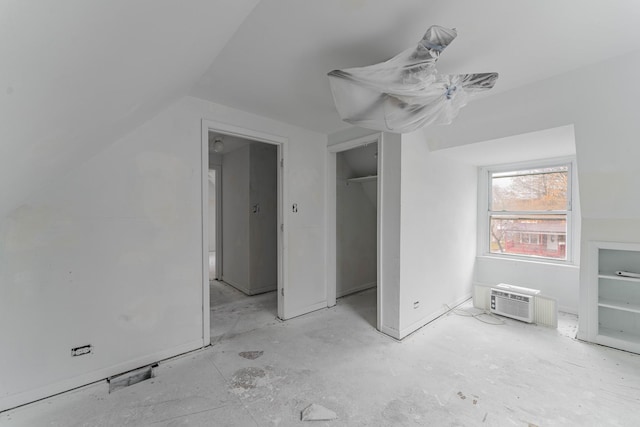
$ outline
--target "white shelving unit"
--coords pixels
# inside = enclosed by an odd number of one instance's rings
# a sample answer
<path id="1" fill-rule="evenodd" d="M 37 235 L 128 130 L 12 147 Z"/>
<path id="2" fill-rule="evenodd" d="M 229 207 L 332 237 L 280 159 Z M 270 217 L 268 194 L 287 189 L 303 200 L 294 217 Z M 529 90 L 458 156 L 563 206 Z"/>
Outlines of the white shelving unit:
<path id="1" fill-rule="evenodd" d="M 589 320 L 587 336 L 587 340 L 600 344 L 640 354 L 640 278 L 618 276 L 615 271 L 626 271 L 640 273 L 640 244 L 632 243 L 606 242 L 590 242 L 590 261 L 591 281 L 589 291 L 589 303 L 588 312 Z"/>

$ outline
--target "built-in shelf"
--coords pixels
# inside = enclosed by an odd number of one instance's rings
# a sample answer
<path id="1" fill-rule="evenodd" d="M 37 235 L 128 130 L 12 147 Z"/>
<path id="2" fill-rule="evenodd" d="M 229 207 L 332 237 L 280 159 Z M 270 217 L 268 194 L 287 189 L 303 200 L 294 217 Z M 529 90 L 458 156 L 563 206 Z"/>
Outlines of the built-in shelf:
<path id="1" fill-rule="evenodd" d="M 627 311 L 635 313 L 640 313 L 640 304 L 636 304 L 632 303 L 613 300 L 607 299 L 603 299 L 601 298 L 598 303 L 598 306 L 603 307 L 620 310 Z"/>
<path id="2" fill-rule="evenodd" d="M 607 342 L 607 338 L 618 341 L 621 343 L 627 343 L 631 344 L 635 347 L 640 346 L 640 336 L 623 331 L 613 329 L 604 327 L 599 327 L 599 342 L 604 345 L 620 348 L 619 346 L 612 342 Z"/>
<path id="3" fill-rule="evenodd" d="M 599 278 L 613 280 L 617 280 L 640 283 L 640 278 L 638 278 L 622 276 L 614 274 L 604 274 L 602 273 L 598 275 Z"/>
<path id="4" fill-rule="evenodd" d="M 640 263 L 640 244 L 623 242 L 589 242 L 589 260 L 591 275 L 589 281 L 588 304 L 581 308 L 581 316 L 585 316 L 588 320 L 586 339 L 593 342 L 633 352 L 640 353 L 640 278 L 620 276 L 614 272 L 619 271 L 636 271 Z"/>
<path id="5" fill-rule="evenodd" d="M 371 175 L 373 176 L 368 176 L 352 178 L 347 179 L 348 182 L 363 182 L 372 181 L 377 179 L 377 175 Z"/>

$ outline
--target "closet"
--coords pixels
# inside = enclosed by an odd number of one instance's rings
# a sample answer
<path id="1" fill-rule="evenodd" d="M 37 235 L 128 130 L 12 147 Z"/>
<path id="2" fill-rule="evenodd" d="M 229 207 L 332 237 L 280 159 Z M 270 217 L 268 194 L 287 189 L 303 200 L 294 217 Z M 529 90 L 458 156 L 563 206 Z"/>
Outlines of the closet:
<path id="1" fill-rule="evenodd" d="M 372 143 L 337 153 L 336 158 L 336 298 L 377 286 L 377 143 Z"/>

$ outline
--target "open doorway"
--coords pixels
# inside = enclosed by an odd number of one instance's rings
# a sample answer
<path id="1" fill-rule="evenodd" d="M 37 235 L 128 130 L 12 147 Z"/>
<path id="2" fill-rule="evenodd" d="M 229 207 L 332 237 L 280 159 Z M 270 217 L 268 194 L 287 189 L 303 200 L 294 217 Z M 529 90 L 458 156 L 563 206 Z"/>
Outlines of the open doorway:
<path id="1" fill-rule="evenodd" d="M 219 211 L 221 206 L 221 192 L 219 187 L 221 172 L 221 165 L 215 162 L 215 157 L 211 159 L 213 153 L 210 152 L 208 175 L 208 244 L 208 261 L 209 273 L 208 277 L 210 281 L 219 279 L 218 275 L 220 271 L 219 265 L 220 261 L 219 253 L 221 252 L 217 245 L 222 242 L 218 237 L 220 234 L 220 228 L 219 219 L 221 219 L 221 215 Z"/>
<path id="2" fill-rule="evenodd" d="M 280 142 L 244 134 L 240 130 L 203 122 L 203 170 L 208 172 L 203 179 L 203 277 L 207 282 L 202 294 L 206 301 L 209 339 L 214 342 L 227 336 L 249 331 L 276 321 L 280 312 L 279 289 L 285 289 L 282 275 L 284 222 L 282 218 L 282 169 L 283 147 Z"/>
<path id="3" fill-rule="evenodd" d="M 328 289 L 335 289 L 335 299 L 343 298 L 342 304 L 357 304 L 352 308 L 374 327 L 378 328 L 379 294 L 379 231 L 380 223 L 379 219 L 378 148 L 378 136 L 366 138 L 329 147 L 329 200 L 336 205 L 329 207 L 329 232 L 331 236 L 329 240 L 329 262 L 334 266 L 332 274 L 335 278 L 335 285 L 330 284 Z M 359 298 L 348 298 L 355 293 L 359 294 Z"/>

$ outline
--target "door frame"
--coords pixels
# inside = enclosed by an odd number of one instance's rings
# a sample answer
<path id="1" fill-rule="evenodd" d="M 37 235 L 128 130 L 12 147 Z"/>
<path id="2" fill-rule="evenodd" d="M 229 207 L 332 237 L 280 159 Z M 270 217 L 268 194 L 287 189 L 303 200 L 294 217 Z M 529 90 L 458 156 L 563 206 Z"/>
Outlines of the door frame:
<path id="1" fill-rule="evenodd" d="M 208 170 L 213 170 L 215 178 L 215 208 L 216 212 L 215 235 L 216 243 L 215 248 L 216 258 L 215 265 L 216 275 L 215 280 L 219 280 L 222 276 L 222 229 L 222 165 L 218 164 L 214 165 L 208 164 Z M 209 182 L 207 179 L 207 199 L 208 197 L 208 186 Z M 207 205 L 207 220 L 208 218 L 208 203 Z"/>
<path id="2" fill-rule="evenodd" d="M 202 119 L 201 132 L 201 190 L 202 264 L 202 295 L 203 325 L 202 334 L 204 346 L 210 345 L 210 294 L 208 276 L 208 171 L 209 167 L 208 148 L 208 138 L 209 132 L 213 132 L 264 143 L 272 144 L 277 146 L 278 167 L 277 186 L 278 223 L 280 230 L 277 235 L 278 264 L 277 273 L 278 278 L 277 291 L 277 309 L 279 318 L 284 319 L 284 296 L 288 283 L 286 272 L 287 271 L 288 249 L 286 243 L 288 239 L 288 225 L 284 207 L 288 204 L 288 184 L 286 179 L 287 173 L 287 164 L 285 160 L 288 156 L 288 146 L 289 142 L 287 138 L 266 133 L 210 120 Z M 222 236 L 216 236 L 217 241 L 221 243 Z M 221 214 L 218 221 L 222 221 Z"/>
<path id="3" fill-rule="evenodd" d="M 381 331 L 383 295 L 382 291 L 384 286 L 383 280 L 382 249 L 382 196 L 382 172 L 383 158 L 382 154 L 383 134 L 377 133 L 344 142 L 328 146 L 327 155 L 327 248 L 326 254 L 327 270 L 327 305 L 330 307 L 336 305 L 337 281 L 337 220 L 336 216 L 337 200 L 337 153 L 345 151 L 372 143 L 378 143 L 377 172 L 377 261 L 377 275 L 376 279 L 377 287 L 377 311 L 376 328 Z"/>

